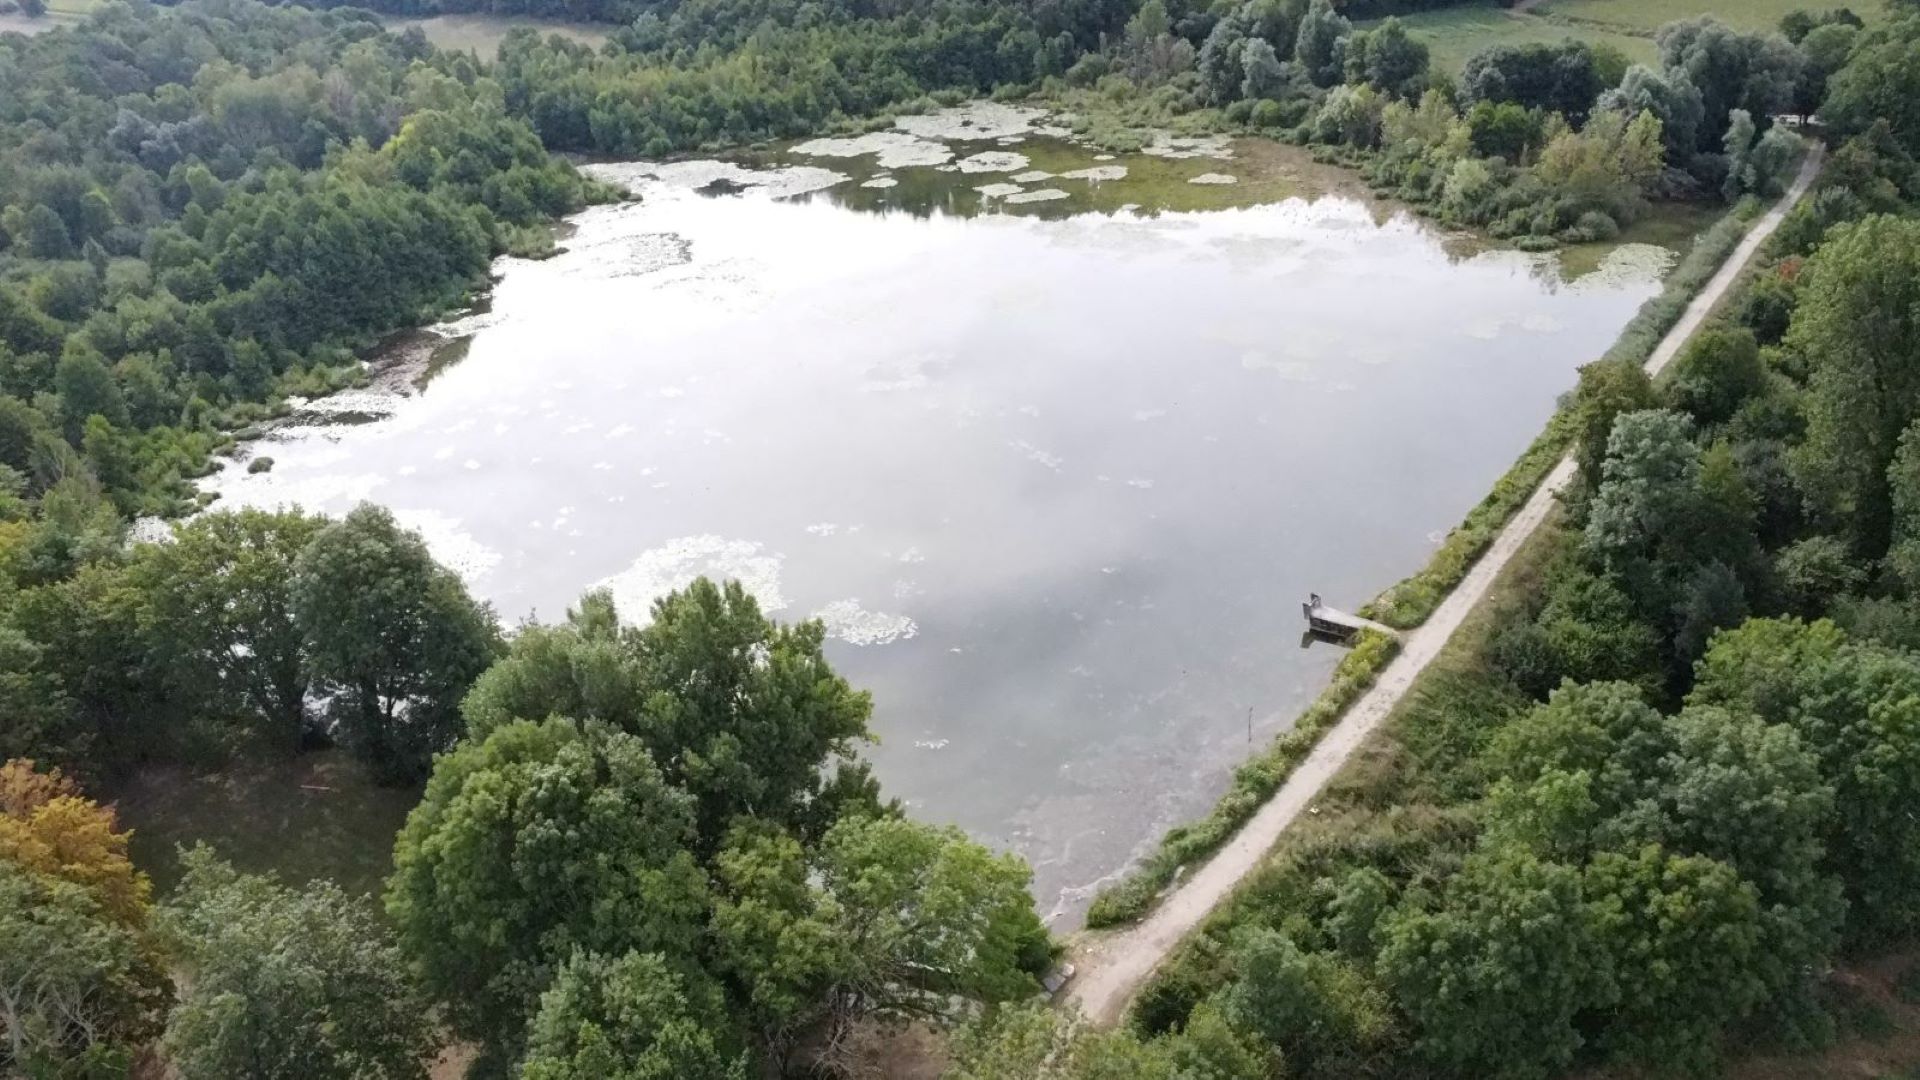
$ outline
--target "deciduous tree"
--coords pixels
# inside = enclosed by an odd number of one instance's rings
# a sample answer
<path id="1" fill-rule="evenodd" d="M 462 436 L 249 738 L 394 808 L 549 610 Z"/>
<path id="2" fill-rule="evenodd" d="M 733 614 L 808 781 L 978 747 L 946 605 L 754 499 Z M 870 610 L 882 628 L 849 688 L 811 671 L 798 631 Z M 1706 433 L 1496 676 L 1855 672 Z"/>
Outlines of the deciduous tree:
<path id="1" fill-rule="evenodd" d="M 183 970 L 185 991 L 169 1017 L 165 1044 L 170 1061 L 185 1077 L 244 1076 L 275 1080 L 422 1080 L 434 1048 L 434 1033 L 421 998 L 388 930 L 365 901 L 348 897 L 330 882 L 319 881 L 294 890 L 267 878 L 239 874 L 202 846 L 184 855 L 185 876 L 163 917 Z"/>
<path id="2" fill-rule="evenodd" d="M 706 877 L 690 852 L 695 822 L 691 798 L 668 784 L 640 739 L 600 724 L 557 718 L 538 723 L 517 720 L 440 757 L 419 806 L 411 813 L 398 841 L 385 905 L 404 948 L 460 1033 L 511 1049 L 523 1038 L 525 1019 L 561 964 L 578 949 L 618 957 L 632 951 L 660 953 L 677 967 L 691 968 L 698 953 L 707 905 Z"/>
<path id="3" fill-rule="evenodd" d="M 424 774 L 433 754 L 447 749 L 459 735 L 459 700 L 493 658 L 498 638 L 490 610 L 472 600 L 457 577 L 435 562 L 418 534 L 401 529 L 387 510 L 366 503 L 317 533 L 296 560 L 292 596 L 294 616 L 303 631 L 314 677 L 341 697 L 333 713 L 353 750 L 389 780 L 411 780 Z"/>

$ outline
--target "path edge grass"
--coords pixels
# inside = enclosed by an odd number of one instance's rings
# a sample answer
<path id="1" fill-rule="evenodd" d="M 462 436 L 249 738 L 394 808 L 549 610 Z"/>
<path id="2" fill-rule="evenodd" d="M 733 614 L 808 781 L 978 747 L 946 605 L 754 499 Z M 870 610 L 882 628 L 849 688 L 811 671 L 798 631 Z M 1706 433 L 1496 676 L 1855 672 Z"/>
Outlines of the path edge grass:
<path id="1" fill-rule="evenodd" d="M 1236 768 L 1232 784 L 1204 819 L 1171 827 L 1149 855 L 1095 895 L 1086 915 L 1085 927 L 1095 931 L 1134 923 L 1150 912 L 1182 868 L 1214 854 L 1285 781 L 1398 652 L 1399 642 L 1389 635 L 1367 631 L 1337 667 L 1328 686 L 1307 706 L 1293 726 L 1261 752 Z M 1444 541 L 1422 569 L 1390 587 L 1360 609 L 1362 615 L 1401 630 L 1419 627 L 1456 587 L 1567 452 L 1575 429 L 1573 411 L 1564 402 L 1549 419 L 1544 429 Z M 1643 304 L 1602 359 L 1643 364 L 1729 257 L 1764 210 L 1763 203 L 1748 197 L 1699 235 L 1666 279 L 1661 292 Z"/>
<path id="2" fill-rule="evenodd" d="M 1322 737 L 1371 686 L 1400 649 L 1397 637 L 1365 629 L 1336 667 L 1328 686 L 1302 713 L 1290 730 L 1274 739 L 1267 748 L 1236 768 L 1231 786 L 1205 818 L 1171 828 L 1151 853 L 1116 882 L 1098 892 L 1087 912 L 1086 925 L 1094 930 L 1133 922 L 1149 912 L 1180 869 L 1214 853 L 1276 792 Z"/>

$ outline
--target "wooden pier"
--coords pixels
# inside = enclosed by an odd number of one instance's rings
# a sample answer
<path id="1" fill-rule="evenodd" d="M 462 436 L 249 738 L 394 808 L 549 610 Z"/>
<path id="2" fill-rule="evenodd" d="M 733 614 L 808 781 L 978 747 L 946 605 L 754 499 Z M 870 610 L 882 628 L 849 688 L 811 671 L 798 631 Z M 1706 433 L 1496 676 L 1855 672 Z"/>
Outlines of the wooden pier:
<path id="1" fill-rule="evenodd" d="M 1351 640 L 1363 630 L 1373 630 L 1397 637 L 1395 631 L 1385 625 L 1326 605 L 1318 593 L 1313 593 L 1302 606 L 1310 633 L 1330 640 L 1343 642 Z"/>

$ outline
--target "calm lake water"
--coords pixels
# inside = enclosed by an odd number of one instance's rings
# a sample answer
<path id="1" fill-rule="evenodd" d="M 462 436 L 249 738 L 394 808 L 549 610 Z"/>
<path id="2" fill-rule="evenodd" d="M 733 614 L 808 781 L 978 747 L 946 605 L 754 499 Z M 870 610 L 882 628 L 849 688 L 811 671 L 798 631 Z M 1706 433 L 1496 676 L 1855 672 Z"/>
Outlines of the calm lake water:
<path id="1" fill-rule="evenodd" d="M 1277 734 L 1323 684 L 1338 651 L 1302 648 L 1299 603 L 1310 590 L 1352 607 L 1413 570 L 1539 430 L 1579 364 L 1598 356 L 1657 285 L 1658 260 L 1628 259 L 1569 284 L 1550 261 L 1509 253 L 1451 257 L 1429 227 L 1338 198 L 1152 217 L 905 214 L 864 199 L 773 197 L 813 183 L 807 173 L 721 197 L 696 192 L 711 176 L 685 165 L 648 180 L 642 168 L 615 169 L 645 201 L 581 214 L 565 254 L 545 262 L 506 262 L 488 314 L 469 320 L 470 352 L 411 397 L 345 394 L 248 449 L 276 459 L 271 472 L 249 475 L 240 461 L 212 481 L 227 505 L 294 502 L 336 514 L 365 498 L 391 506 L 509 620 L 556 617 L 586 587 L 609 584 L 629 614 L 698 573 L 740 577 L 783 619 L 822 616 L 833 630 L 832 661 L 875 696 L 879 776 L 923 818 L 960 825 L 1033 861 L 1040 909 L 1076 923 L 1090 890 L 1176 822 L 1204 812 L 1249 744 Z"/>

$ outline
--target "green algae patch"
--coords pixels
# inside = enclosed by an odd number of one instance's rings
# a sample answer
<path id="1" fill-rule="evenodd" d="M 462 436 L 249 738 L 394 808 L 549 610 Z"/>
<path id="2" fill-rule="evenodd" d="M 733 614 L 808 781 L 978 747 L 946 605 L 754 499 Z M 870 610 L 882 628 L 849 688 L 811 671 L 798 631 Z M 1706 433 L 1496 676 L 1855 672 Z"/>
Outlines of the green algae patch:
<path id="1" fill-rule="evenodd" d="M 809 195 L 862 211 L 969 216 L 989 211 L 1057 219 L 1086 213 L 1154 215 L 1165 212 L 1197 212 L 1236 209 L 1294 199 L 1338 195 L 1381 207 L 1377 217 L 1384 220 L 1390 211 L 1351 172 L 1316 162 L 1301 148 L 1256 136 L 1213 140 L 1205 153 L 1112 153 L 1053 134 L 1022 135 L 1014 150 L 978 150 L 966 143 L 953 147 L 957 161 L 940 165 L 905 165 L 869 157 L 835 156 L 831 164 L 855 180 Z M 813 163 L 818 141 L 753 157 L 749 163 L 764 166 Z M 981 184 L 981 171 L 960 164 L 985 158 L 1002 165 L 1017 157 L 1025 160 L 992 183 Z M 1232 184 L 1212 181 L 1223 174 L 1234 177 Z"/>

